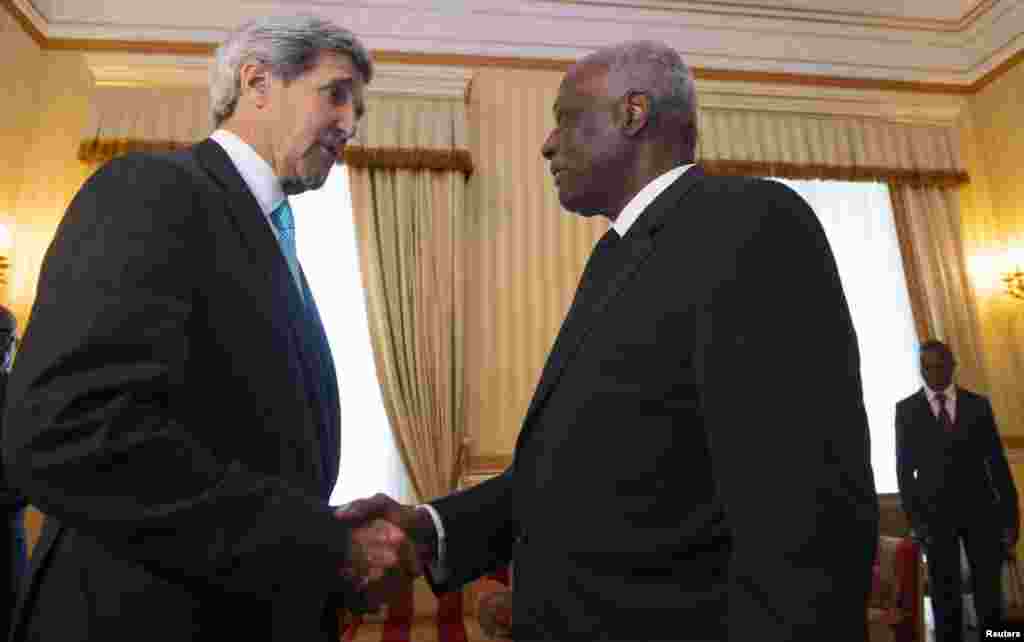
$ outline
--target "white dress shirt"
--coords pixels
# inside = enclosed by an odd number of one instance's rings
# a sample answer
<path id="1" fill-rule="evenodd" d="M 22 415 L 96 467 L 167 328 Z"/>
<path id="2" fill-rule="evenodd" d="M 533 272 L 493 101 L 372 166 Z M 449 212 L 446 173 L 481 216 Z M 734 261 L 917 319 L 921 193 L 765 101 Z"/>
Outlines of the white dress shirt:
<path id="1" fill-rule="evenodd" d="M 266 221 L 282 249 L 282 256 L 285 256 L 279 233 L 271 220 L 270 215 L 286 198 L 277 176 L 270 164 L 250 145 L 237 135 L 227 130 L 219 129 L 209 135 L 211 139 L 221 146 L 227 154 L 249 189 L 256 199 L 264 215 Z M 299 268 L 285 258 L 301 298 L 305 300 Z"/>
<path id="2" fill-rule="evenodd" d="M 695 164 L 685 164 L 676 167 L 660 175 L 651 181 L 632 198 L 618 215 L 612 225 L 618 234 L 620 238 L 624 238 L 630 228 L 653 201 Z M 444 541 L 445 533 L 442 520 L 438 512 L 428 504 L 423 504 L 418 507 L 426 509 L 430 515 L 437 531 L 438 553 L 437 557 L 430 569 L 433 579 L 437 582 L 443 582 L 447 574 L 447 569 L 444 564 Z"/>
<path id="3" fill-rule="evenodd" d="M 942 393 L 945 394 L 945 407 L 951 422 L 955 425 L 956 419 L 956 388 L 954 384 L 950 384 Z M 925 384 L 924 389 L 933 414 L 938 420 L 939 414 L 939 402 L 937 399 L 938 392 L 934 391 Z"/>
<path id="4" fill-rule="evenodd" d="M 612 226 L 616 231 L 620 238 L 624 238 L 630 228 L 651 203 L 688 170 L 695 164 L 684 164 L 662 174 L 650 182 L 631 199 L 616 218 Z"/>
<path id="5" fill-rule="evenodd" d="M 223 129 L 218 129 L 210 135 L 211 139 L 220 145 L 225 151 L 259 204 L 272 230 L 277 237 L 277 232 L 270 220 L 270 214 L 286 199 L 279 180 L 270 164 L 257 153 L 255 149 L 234 133 Z"/>

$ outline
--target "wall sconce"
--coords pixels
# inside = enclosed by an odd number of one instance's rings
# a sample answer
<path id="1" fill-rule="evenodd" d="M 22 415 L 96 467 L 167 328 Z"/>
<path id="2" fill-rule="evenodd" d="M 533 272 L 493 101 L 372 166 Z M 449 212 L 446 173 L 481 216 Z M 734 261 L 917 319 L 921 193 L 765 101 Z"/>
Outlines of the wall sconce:
<path id="1" fill-rule="evenodd" d="M 10 264 L 10 258 L 13 247 L 13 235 L 9 223 L 0 223 L 0 286 L 5 286 L 9 284 Z"/>
<path id="2" fill-rule="evenodd" d="M 1007 250 L 1004 263 L 1005 269 L 1000 276 L 1004 284 L 1004 291 L 1014 297 L 1018 299 L 1024 300 L 1024 271 L 1022 271 L 1022 265 L 1024 265 L 1024 245 L 1021 238 L 1015 238 L 1010 240 L 1011 249 Z"/>
<path id="3" fill-rule="evenodd" d="M 1018 268 L 1017 270 L 1005 273 L 1002 277 L 1005 287 L 1005 291 L 1012 296 L 1024 301 L 1024 271 Z"/>

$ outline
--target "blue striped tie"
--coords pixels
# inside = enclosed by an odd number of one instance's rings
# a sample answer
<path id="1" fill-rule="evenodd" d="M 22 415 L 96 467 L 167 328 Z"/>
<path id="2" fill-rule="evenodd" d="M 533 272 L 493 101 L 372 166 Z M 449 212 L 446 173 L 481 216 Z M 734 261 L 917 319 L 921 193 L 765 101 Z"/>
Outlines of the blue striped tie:
<path id="1" fill-rule="evenodd" d="M 305 299 L 301 283 L 299 263 L 297 253 L 294 218 L 289 204 L 286 198 L 270 215 L 270 219 L 277 232 L 282 250 L 300 293 L 301 298 Z"/>

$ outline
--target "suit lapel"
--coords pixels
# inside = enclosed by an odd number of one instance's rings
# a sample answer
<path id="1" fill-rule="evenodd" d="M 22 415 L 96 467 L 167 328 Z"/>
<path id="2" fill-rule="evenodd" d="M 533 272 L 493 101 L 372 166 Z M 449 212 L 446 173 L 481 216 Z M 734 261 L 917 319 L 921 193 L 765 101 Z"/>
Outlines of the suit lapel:
<path id="1" fill-rule="evenodd" d="M 704 175 L 700 167 L 693 167 L 655 199 L 634 224 L 615 250 L 616 267 L 609 278 L 602 283 L 581 309 L 572 309 L 563 323 L 542 373 L 540 381 L 525 417 L 520 439 L 530 430 L 534 416 L 550 395 L 564 371 L 610 303 L 629 286 L 633 276 L 650 256 L 655 248 L 655 235 L 666 222 L 665 215 L 679 208 L 680 202 Z"/>
<path id="2" fill-rule="evenodd" d="M 284 318 L 295 341 L 299 358 L 308 376 L 307 395 L 314 416 L 325 422 L 323 392 L 317 379 L 322 372 L 318 355 L 317 338 L 312 330 L 300 293 L 278 243 L 258 203 L 225 151 L 214 141 L 207 139 L 193 147 L 196 159 L 206 171 L 226 192 L 230 215 L 252 255 L 252 265 L 263 272 L 269 285 L 271 301 L 284 307 L 284 314 L 273 315 L 275 319 Z M 323 449 L 321 435 L 328 434 L 329 426 L 320 426 L 313 436 Z M 316 461 L 319 476 L 325 480 L 329 474 L 324 468 L 323 457 Z"/>
<path id="3" fill-rule="evenodd" d="M 974 406 L 969 398 L 963 389 L 956 387 L 955 418 L 953 423 L 957 434 L 966 434 L 968 428 L 973 422 Z"/>

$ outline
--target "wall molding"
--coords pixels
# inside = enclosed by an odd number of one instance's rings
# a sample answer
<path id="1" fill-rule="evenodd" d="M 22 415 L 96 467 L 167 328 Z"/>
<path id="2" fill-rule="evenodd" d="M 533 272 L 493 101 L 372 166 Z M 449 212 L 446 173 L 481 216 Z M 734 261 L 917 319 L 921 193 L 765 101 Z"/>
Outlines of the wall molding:
<path id="1" fill-rule="evenodd" d="M 778 18 L 783 17 L 791 20 L 815 23 L 827 22 L 848 25 L 885 27 L 890 29 L 941 32 L 963 32 L 969 29 L 996 4 L 999 0 L 975 0 L 972 6 L 956 18 L 920 18 L 891 15 L 879 15 L 856 11 L 817 9 L 812 10 L 793 6 L 713 3 L 706 0 L 552 0 L 565 4 L 598 5 L 634 9 L 658 9 L 675 12 L 682 10 L 695 13 L 712 13 L 716 15 L 726 13 L 736 16 L 748 16 Z"/>
<path id="2" fill-rule="evenodd" d="M 624 26 L 670 42 L 689 59 L 698 79 L 945 94 L 973 94 L 1022 61 L 1020 25 L 1024 25 L 1024 5 L 1006 0 L 979 0 L 957 19 L 903 18 L 851 11 L 788 8 L 766 3 L 762 7 L 697 0 L 546 0 L 504 3 L 480 1 L 467 10 L 416 2 L 381 7 L 355 17 L 334 2 L 323 3 L 322 9 L 328 17 L 355 20 L 354 29 L 372 34 L 366 38 L 379 62 L 432 66 L 503 67 L 564 70 L 575 59 L 600 43 L 618 40 Z M 67 5 L 48 23 L 45 2 L 40 13 L 30 0 L 1 0 L 43 49 L 90 52 L 135 53 L 168 56 L 209 56 L 240 10 L 227 5 L 211 15 L 210 28 L 175 27 L 178 22 L 167 7 L 155 11 L 153 21 L 167 26 L 132 25 L 147 14 L 133 10 L 122 24 L 96 16 L 93 20 Z M 563 25 L 578 24 L 580 38 L 565 39 Z M 280 0 L 269 1 L 268 11 L 284 5 Z"/>
<path id="3" fill-rule="evenodd" d="M 98 86 L 207 89 L 212 58 L 206 56 L 183 56 L 113 52 L 85 52 L 83 56 Z M 403 95 L 424 97 L 465 99 L 472 75 L 470 69 L 422 65 L 385 64 L 375 64 L 373 81 L 366 92 L 370 95 Z"/>
<path id="4" fill-rule="evenodd" d="M 714 80 L 705 80 L 698 78 L 696 82 L 698 100 L 702 109 L 741 109 L 882 119 L 888 121 L 924 124 L 951 125 L 957 121 L 968 104 L 968 97 L 960 95 L 915 94 L 897 90 L 790 85 Z"/>
<path id="5" fill-rule="evenodd" d="M 703 79 L 698 77 L 696 83 L 702 108 L 743 109 L 875 118 L 891 121 L 949 125 L 956 121 L 967 103 L 966 97 L 956 94 L 918 94 L 895 90 L 813 86 L 804 84 L 779 84 Z M 206 56 L 146 54 L 115 52 L 85 52 L 83 56 L 98 86 L 207 88 L 211 58 Z M 386 63 L 380 61 L 375 68 L 375 77 L 368 89 L 369 95 L 402 95 L 445 98 L 465 98 L 474 70 L 467 67 Z"/>

